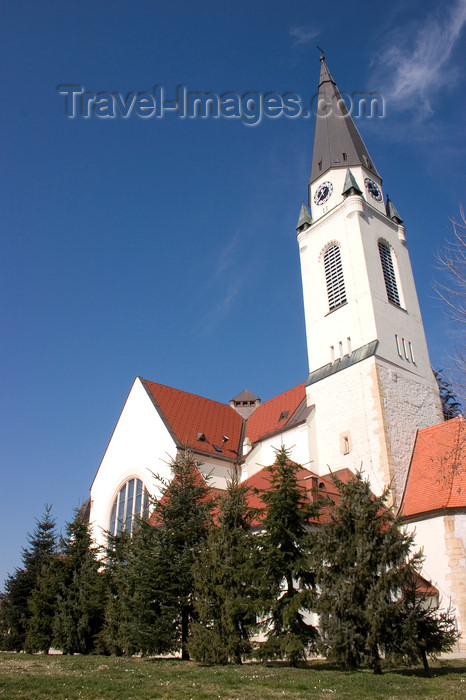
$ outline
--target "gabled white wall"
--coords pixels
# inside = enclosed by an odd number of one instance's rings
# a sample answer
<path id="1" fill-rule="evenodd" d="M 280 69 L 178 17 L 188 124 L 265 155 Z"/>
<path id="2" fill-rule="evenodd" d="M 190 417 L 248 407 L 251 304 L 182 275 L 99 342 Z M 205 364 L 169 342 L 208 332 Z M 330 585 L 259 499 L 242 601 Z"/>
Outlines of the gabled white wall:
<path id="1" fill-rule="evenodd" d="M 243 480 L 253 475 L 265 467 L 269 466 L 275 462 L 276 452 L 283 444 L 290 452 L 290 458 L 297 463 L 313 471 L 315 466 L 310 461 L 310 455 L 309 432 L 308 424 L 312 419 L 312 414 L 307 422 L 298 426 L 266 438 L 260 442 L 246 455 L 241 478 Z"/>
<path id="2" fill-rule="evenodd" d="M 137 378 L 133 385 L 99 468 L 91 488 L 91 506 L 90 521 L 92 525 L 94 538 L 98 544 L 103 544 L 105 540 L 104 531 L 109 528 L 111 511 L 115 497 L 122 485 L 131 477 L 137 477 L 141 479 L 151 494 L 156 495 L 157 487 L 152 473 L 159 474 L 165 478 L 171 476 L 167 462 L 176 456 L 176 446 L 174 441 L 159 415 L 139 378 Z"/>
<path id="3" fill-rule="evenodd" d="M 235 470 L 234 464 L 223 460 L 216 460 L 209 456 L 195 455 L 196 460 L 202 464 L 198 467 L 200 472 L 206 479 L 209 486 L 225 490 L 227 487 L 227 483 L 232 480 Z"/>

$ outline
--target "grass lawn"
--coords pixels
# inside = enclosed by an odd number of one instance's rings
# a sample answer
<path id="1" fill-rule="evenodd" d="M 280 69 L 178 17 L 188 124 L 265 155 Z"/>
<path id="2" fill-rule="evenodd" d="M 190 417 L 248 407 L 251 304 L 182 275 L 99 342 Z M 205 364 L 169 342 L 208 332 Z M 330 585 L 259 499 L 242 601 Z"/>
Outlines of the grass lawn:
<path id="1" fill-rule="evenodd" d="M 389 671 L 378 677 L 367 671 L 348 673 L 340 671 L 323 662 L 311 662 L 308 666 L 294 669 L 282 664 L 264 665 L 254 663 L 241 666 L 213 667 L 201 667 L 194 663 L 163 659 L 103 657 L 99 656 L 41 656 L 0 652 L 0 698 L 66 699 L 85 698 L 139 699 L 160 698 L 178 700 L 200 699 L 245 700 L 260 700 L 267 698 L 303 699 L 311 696 L 341 698 L 443 698 L 463 700 L 466 696 L 466 661 L 451 661 L 445 665 L 433 664 L 431 679 L 423 677 L 421 669 Z"/>

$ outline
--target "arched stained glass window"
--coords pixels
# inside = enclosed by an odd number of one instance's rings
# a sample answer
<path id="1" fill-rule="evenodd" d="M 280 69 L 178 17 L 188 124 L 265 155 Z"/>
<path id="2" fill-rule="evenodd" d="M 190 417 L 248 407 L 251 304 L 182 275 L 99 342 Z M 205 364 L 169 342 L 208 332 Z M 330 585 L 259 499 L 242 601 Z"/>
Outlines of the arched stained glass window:
<path id="1" fill-rule="evenodd" d="M 401 307 L 400 299 L 393 261 L 391 248 L 382 241 L 378 240 L 378 245 L 381 263 L 384 277 L 388 300 L 394 304 Z"/>
<path id="2" fill-rule="evenodd" d="M 329 309 L 333 310 L 347 301 L 343 273 L 340 249 L 338 245 L 331 245 L 326 251 L 324 257 L 324 265 L 329 305 Z"/>
<path id="3" fill-rule="evenodd" d="M 122 486 L 115 499 L 112 510 L 110 521 L 110 535 L 116 535 L 120 533 L 124 530 L 131 534 L 135 519 L 147 515 L 148 511 L 149 498 L 147 490 L 140 479 L 134 478 L 128 481 Z"/>

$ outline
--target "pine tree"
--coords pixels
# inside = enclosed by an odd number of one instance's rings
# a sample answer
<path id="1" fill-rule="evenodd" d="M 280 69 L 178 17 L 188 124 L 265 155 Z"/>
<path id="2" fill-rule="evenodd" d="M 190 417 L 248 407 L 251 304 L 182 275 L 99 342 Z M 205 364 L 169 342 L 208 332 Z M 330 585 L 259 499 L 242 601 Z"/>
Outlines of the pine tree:
<path id="1" fill-rule="evenodd" d="M 162 495 L 156 506 L 154 516 L 157 538 L 157 553 L 152 571 L 152 575 L 161 594 L 161 614 L 159 622 L 163 630 L 171 629 L 171 650 L 181 647 L 182 659 L 189 659 L 189 653 L 187 645 L 190 626 L 194 616 L 194 577 L 193 568 L 202 548 L 212 521 L 213 498 L 205 480 L 198 470 L 200 463 L 195 461 L 192 454 L 187 450 L 171 464 L 172 478 L 169 483 L 160 480 L 162 485 Z"/>
<path id="2" fill-rule="evenodd" d="M 399 641 L 399 623 L 402 605 L 401 591 L 413 568 L 419 568 L 420 554 L 410 555 L 414 537 L 401 530 L 400 525 L 386 505 L 389 494 L 388 487 L 379 498 L 371 493 L 369 482 L 359 473 L 346 484 L 333 477 L 338 493 L 337 501 L 329 503 L 330 519 L 323 523 L 317 536 L 314 563 L 320 593 L 318 605 L 324 653 L 348 670 L 361 666 L 369 666 L 377 673 L 381 673 L 380 654 L 395 648 Z"/>
<path id="3" fill-rule="evenodd" d="M 257 652 L 263 658 L 286 658 L 293 666 L 315 647 L 317 636 L 315 628 L 305 619 L 314 610 L 315 600 L 314 576 L 310 568 L 310 554 L 312 547 L 312 540 L 309 529 L 313 518 L 317 516 L 318 510 L 317 505 L 310 502 L 307 491 L 298 484 L 298 474 L 302 467 L 289 459 L 289 452 L 283 447 L 277 451 L 274 464 L 268 468 L 269 488 L 260 494 L 265 506 L 265 515 L 262 523 L 263 533 L 258 536 L 261 553 L 261 565 L 259 569 L 261 585 L 262 626 L 268 636 Z"/>
<path id="4" fill-rule="evenodd" d="M 36 521 L 36 527 L 32 535 L 28 535 L 28 547 L 23 549 L 22 558 L 23 566 L 8 577 L 5 584 L 6 596 L 0 608 L 0 643 L 3 649 L 20 651 L 24 649 L 28 624 L 31 614 L 29 602 L 33 593 L 37 586 L 37 581 L 43 565 L 56 549 L 55 521 L 51 516 L 51 506 L 46 506 L 43 518 Z"/>
<path id="5" fill-rule="evenodd" d="M 89 526 L 79 511 L 74 520 L 67 525 L 67 535 L 63 543 L 63 560 L 64 564 L 63 577 L 58 591 L 56 612 L 54 620 L 54 636 L 53 643 L 66 654 L 80 653 L 85 654 L 93 652 L 96 646 L 98 635 L 103 626 L 106 586 L 105 576 L 99 571 L 100 565 L 95 548 L 93 546 Z"/>
<path id="6" fill-rule="evenodd" d="M 255 572 L 257 565 L 257 539 L 252 532 L 252 524 L 256 511 L 248 506 L 248 487 L 233 479 L 227 484 L 227 493 L 220 499 L 217 525 L 211 529 L 194 566 L 195 604 L 198 621 L 192 625 L 189 649 L 193 658 L 204 663 L 242 663 L 242 656 L 251 653 L 250 637 L 255 627 L 255 616 L 257 604 L 257 589 L 255 585 Z"/>

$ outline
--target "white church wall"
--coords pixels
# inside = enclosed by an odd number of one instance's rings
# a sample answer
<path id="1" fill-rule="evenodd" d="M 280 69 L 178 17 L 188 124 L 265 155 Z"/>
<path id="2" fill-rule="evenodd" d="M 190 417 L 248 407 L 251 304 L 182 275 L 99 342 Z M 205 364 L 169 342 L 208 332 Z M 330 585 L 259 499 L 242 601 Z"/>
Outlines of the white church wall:
<path id="1" fill-rule="evenodd" d="M 310 371 L 317 369 L 359 347 L 376 339 L 377 334 L 364 249 L 359 228 L 359 215 L 357 211 L 361 204 L 360 197 L 350 197 L 339 207 L 320 220 L 298 236 L 300 251 L 308 354 Z M 347 303 L 330 312 L 329 306 L 323 258 L 326 248 L 333 243 L 339 244 L 340 248 Z"/>
<path id="2" fill-rule="evenodd" d="M 384 422 L 387 439 L 390 451 L 390 461 L 395 471 L 397 500 L 401 498 L 404 487 L 417 430 L 441 422 L 443 418 L 437 387 L 425 377 L 402 367 L 397 366 L 378 358 L 377 366 L 384 412 Z"/>
<path id="3" fill-rule="evenodd" d="M 397 225 L 378 214 L 367 215 L 368 210 L 366 206 L 366 214 L 360 220 L 361 233 L 375 312 L 378 345 L 378 354 L 395 363 L 407 366 L 421 377 L 431 386 L 435 386 L 432 374 L 423 325 L 407 247 L 400 242 Z M 401 306 L 399 307 L 388 300 L 378 246 L 378 240 L 384 241 L 391 249 Z"/>
<path id="4" fill-rule="evenodd" d="M 241 478 L 243 480 L 252 476 L 263 468 L 269 466 L 274 463 L 277 450 L 283 445 L 290 451 L 290 458 L 297 463 L 313 471 L 313 465 L 309 463 L 309 440 L 307 424 L 302 424 L 296 427 L 265 439 L 256 445 L 246 456 Z"/>
<path id="5" fill-rule="evenodd" d="M 165 478 L 169 478 L 170 472 L 167 462 L 176 455 L 176 447 L 174 441 L 157 412 L 140 380 L 136 379 L 128 397 L 91 488 L 91 509 L 90 518 L 94 538 L 98 544 L 103 544 L 105 540 L 104 530 L 109 529 L 112 506 L 119 489 L 129 478 L 136 477 L 141 479 L 150 493 L 156 496 L 157 488 L 153 473 L 159 474 Z"/>
<path id="6" fill-rule="evenodd" d="M 390 479 L 383 441 L 383 421 L 378 398 L 376 365 L 374 356 L 347 368 L 308 387 L 309 401 L 315 404 L 315 427 L 317 438 L 317 470 L 320 475 L 343 468 L 348 468 L 355 472 L 362 467 L 365 475 L 369 478 L 373 492 L 379 495 Z"/>
<path id="7" fill-rule="evenodd" d="M 439 422 L 438 405 L 438 394 L 424 378 L 375 356 L 347 368 L 308 387 L 308 402 L 315 404 L 315 429 L 317 444 L 317 468 L 319 474 L 346 467 L 355 471 L 362 467 L 369 479 L 374 493 L 379 494 L 396 477 L 396 493 L 400 497 L 406 476 L 417 430 Z"/>
<path id="8" fill-rule="evenodd" d="M 213 459 L 199 455 L 194 456 L 198 462 L 200 462 L 199 470 L 204 477 L 206 477 L 209 486 L 212 487 L 225 490 L 227 487 L 227 483 L 231 480 L 235 473 L 235 467 L 233 463 Z"/>
<path id="9" fill-rule="evenodd" d="M 422 569 L 422 575 L 439 589 L 441 608 L 447 609 L 451 601 L 457 621 L 459 630 L 463 632 L 463 637 L 459 642 L 459 648 L 462 652 L 466 652 L 466 514 L 462 513 L 448 515 L 441 515 L 416 522 L 408 525 L 408 530 L 415 533 L 415 550 L 422 548 L 425 559 Z"/>

